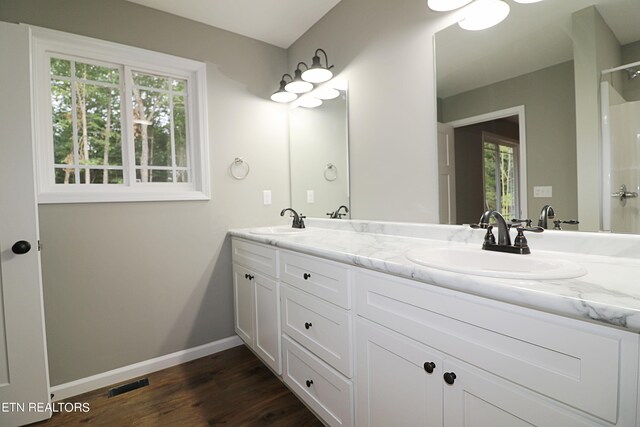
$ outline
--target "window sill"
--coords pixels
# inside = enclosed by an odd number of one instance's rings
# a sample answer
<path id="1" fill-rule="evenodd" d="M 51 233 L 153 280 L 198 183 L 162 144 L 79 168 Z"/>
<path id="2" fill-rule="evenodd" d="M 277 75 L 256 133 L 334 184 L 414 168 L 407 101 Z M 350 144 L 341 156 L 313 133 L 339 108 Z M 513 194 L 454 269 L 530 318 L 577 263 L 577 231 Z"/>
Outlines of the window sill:
<path id="1" fill-rule="evenodd" d="M 132 202 L 149 202 L 172 201 L 185 201 L 210 200 L 210 196 L 199 191 L 184 191 L 142 192 L 138 191 L 116 192 L 85 192 L 52 192 L 42 193 L 37 196 L 37 204 L 60 204 L 109 203 Z"/>

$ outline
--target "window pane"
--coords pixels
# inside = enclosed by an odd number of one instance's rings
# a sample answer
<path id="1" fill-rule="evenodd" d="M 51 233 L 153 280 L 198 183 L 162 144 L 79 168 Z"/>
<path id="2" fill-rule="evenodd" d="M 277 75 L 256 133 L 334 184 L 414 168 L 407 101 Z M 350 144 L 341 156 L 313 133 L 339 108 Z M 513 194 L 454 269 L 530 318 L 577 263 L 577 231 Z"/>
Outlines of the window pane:
<path id="1" fill-rule="evenodd" d="M 176 172 L 176 182 L 184 183 L 188 183 L 189 181 L 189 176 L 188 171 L 182 170 Z"/>
<path id="2" fill-rule="evenodd" d="M 161 92 L 151 91 L 135 88 L 133 100 L 134 106 L 134 125 L 136 165 L 145 166 L 171 166 L 171 121 L 168 94 Z"/>
<path id="3" fill-rule="evenodd" d="M 67 169 L 59 168 L 55 168 L 55 184 L 75 184 L 75 175 L 74 168 L 65 168 Z"/>
<path id="4" fill-rule="evenodd" d="M 56 76 L 71 77 L 71 66 L 70 61 L 56 58 L 51 58 L 50 62 L 51 70 L 51 76 Z"/>
<path id="5" fill-rule="evenodd" d="M 147 169 L 146 173 L 147 175 L 146 181 L 142 178 L 146 172 L 142 169 L 136 168 L 136 182 L 148 182 L 165 183 L 172 182 L 172 170 Z"/>
<path id="6" fill-rule="evenodd" d="M 502 213 L 508 217 L 515 218 L 518 216 L 516 212 L 516 183 L 515 179 L 516 177 L 514 148 L 510 146 L 500 145 L 500 178 L 501 200 L 501 204 L 500 208 Z"/>
<path id="7" fill-rule="evenodd" d="M 185 100 L 185 96 L 173 96 L 173 109 L 174 131 L 175 150 L 176 158 L 176 166 L 181 167 L 186 167 L 188 164 L 188 152 L 186 138 L 186 123 Z"/>
<path id="8" fill-rule="evenodd" d="M 77 62 L 75 64 L 76 73 L 75 71 L 76 77 L 82 79 L 108 83 L 119 84 L 119 68 L 113 68 Z"/>
<path id="9" fill-rule="evenodd" d="M 497 158 L 496 147 L 494 144 L 484 143 L 484 176 L 485 198 L 485 209 L 497 210 L 496 207 L 496 170 Z"/>
<path id="10" fill-rule="evenodd" d="M 172 79 L 171 84 L 171 90 L 175 92 L 185 93 L 186 91 L 186 80 L 176 79 Z"/>
<path id="11" fill-rule="evenodd" d="M 169 90 L 169 78 L 134 71 L 132 72 L 134 84 L 137 86 L 143 86 L 141 87 Z"/>
<path id="12" fill-rule="evenodd" d="M 51 79 L 51 95 L 54 151 L 54 162 L 57 164 L 74 164 L 73 151 L 73 123 L 71 99 L 71 83 L 54 79 Z"/>

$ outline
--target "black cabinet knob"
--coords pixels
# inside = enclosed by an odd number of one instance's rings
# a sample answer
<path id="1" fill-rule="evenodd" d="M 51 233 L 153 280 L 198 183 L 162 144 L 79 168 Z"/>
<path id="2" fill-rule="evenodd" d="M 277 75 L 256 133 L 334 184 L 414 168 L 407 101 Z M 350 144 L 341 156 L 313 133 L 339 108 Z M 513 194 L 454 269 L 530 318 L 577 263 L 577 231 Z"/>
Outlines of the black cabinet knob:
<path id="1" fill-rule="evenodd" d="M 305 273 L 303 274 L 304 280 L 308 280 L 311 276 L 311 274 L 309 273 Z"/>
<path id="2" fill-rule="evenodd" d="M 312 327 L 312 323 L 310 322 L 305 322 L 305 329 L 307 329 L 307 330 L 311 328 Z"/>
<path id="3" fill-rule="evenodd" d="M 245 278 L 249 280 L 253 280 L 254 278 L 254 276 L 249 274 L 245 274 Z"/>
<path id="4" fill-rule="evenodd" d="M 308 388 L 312 387 L 310 386 L 313 385 L 313 380 L 306 380 L 306 385 Z"/>
<path id="5" fill-rule="evenodd" d="M 452 372 L 445 372 L 443 376 L 445 382 L 450 385 L 454 384 L 454 382 L 456 378 L 456 374 Z"/>
<path id="6" fill-rule="evenodd" d="M 249 279 L 250 275 L 248 274 L 243 275 L 245 276 L 245 279 Z"/>
<path id="7" fill-rule="evenodd" d="M 436 366 L 434 362 L 425 362 L 424 365 L 424 370 L 428 373 L 430 374 L 433 373 L 434 369 Z"/>
<path id="8" fill-rule="evenodd" d="M 12 247 L 12 249 L 13 253 L 18 254 L 18 255 L 25 254 L 29 252 L 31 248 L 31 244 L 27 241 L 23 240 L 19 241 L 17 241 Z"/>

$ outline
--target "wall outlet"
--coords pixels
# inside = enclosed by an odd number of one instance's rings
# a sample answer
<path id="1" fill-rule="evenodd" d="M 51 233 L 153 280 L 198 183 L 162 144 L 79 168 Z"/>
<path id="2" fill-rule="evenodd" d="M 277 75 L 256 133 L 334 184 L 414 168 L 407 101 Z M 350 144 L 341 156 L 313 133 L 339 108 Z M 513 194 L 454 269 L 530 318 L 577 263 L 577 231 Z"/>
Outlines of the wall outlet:
<path id="1" fill-rule="evenodd" d="M 307 203 L 309 203 L 311 204 L 315 202 L 315 195 L 314 190 L 307 190 Z"/>
<path id="2" fill-rule="evenodd" d="M 269 190 L 264 190 L 263 193 L 263 201 L 264 205 L 271 205 L 272 203 L 272 198 L 271 191 Z"/>
<path id="3" fill-rule="evenodd" d="M 536 198 L 551 198 L 552 196 L 552 186 L 534 186 L 533 189 L 533 197 Z"/>

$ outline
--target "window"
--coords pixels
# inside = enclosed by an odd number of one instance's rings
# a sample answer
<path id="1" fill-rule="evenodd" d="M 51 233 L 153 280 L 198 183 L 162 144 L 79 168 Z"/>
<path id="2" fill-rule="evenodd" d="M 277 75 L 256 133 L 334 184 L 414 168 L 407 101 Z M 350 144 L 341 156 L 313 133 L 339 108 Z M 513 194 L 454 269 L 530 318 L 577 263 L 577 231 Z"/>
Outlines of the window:
<path id="1" fill-rule="evenodd" d="M 507 220 L 520 217 L 518 182 L 519 164 L 518 154 L 519 150 L 518 143 L 499 136 L 484 132 L 483 137 L 483 157 L 485 209 L 498 210 Z"/>
<path id="2" fill-rule="evenodd" d="M 208 146 L 206 126 L 206 98 L 205 64 L 158 53 L 53 31 L 33 28 L 33 37 L 35 120 L 39 203 L 45 203 L 209 199 Z"/>

